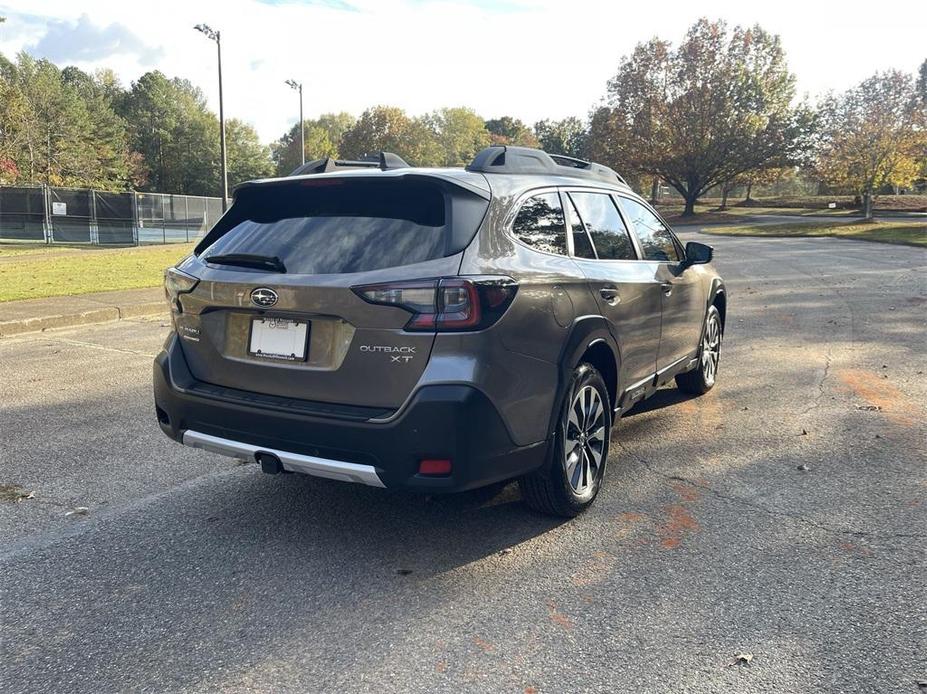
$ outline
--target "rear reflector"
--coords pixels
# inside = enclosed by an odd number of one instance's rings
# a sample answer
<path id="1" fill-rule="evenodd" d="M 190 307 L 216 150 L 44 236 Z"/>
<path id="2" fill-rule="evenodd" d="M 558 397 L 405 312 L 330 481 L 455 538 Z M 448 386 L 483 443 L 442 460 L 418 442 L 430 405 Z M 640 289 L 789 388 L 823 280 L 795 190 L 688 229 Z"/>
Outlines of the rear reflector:
<path id="1" fill-rule="evenodd" d="M 420 461 L 418 474 L 425 475 L 450 475 L 452 468 L 452 461 L 448 459 L 426 459 Z"/>

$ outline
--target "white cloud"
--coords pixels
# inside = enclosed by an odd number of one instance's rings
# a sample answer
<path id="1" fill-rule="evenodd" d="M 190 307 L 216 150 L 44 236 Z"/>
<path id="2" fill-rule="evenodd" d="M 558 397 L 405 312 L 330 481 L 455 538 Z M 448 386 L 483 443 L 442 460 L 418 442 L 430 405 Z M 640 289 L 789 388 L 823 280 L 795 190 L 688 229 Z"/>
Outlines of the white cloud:
<path id="1" fill-rule="evenodd" d="M 215 109 L 217 99 L 214 45 L 191 28 L 202 21 L 222 31 L 226 113 L 253 122 L 265 140 L 275 139 L 297 118 L 296 95 L 282 83 L 287 77 L 304 81 L 306 114 L 345 110 L 358 113 L 367 106 L 385 102 L 418 114 L 443 105 L 469 105 L 488 118 L 508 113 L 531 123 L 540 118 L 585 115 L 601 97 L 619 59 L 637 43 L 657 34 L 677 42 L 689 25 L 702 14 L 741 24 L 757 22 L 782 36 L 791 67 L 798 74 L 800 90 L 815 94 L 831 89 L 843 89 L 880 69 L 895 67 L 913 71 L 925 57 L 923 32 L 927 22 L 927 2 L 896 2 L 890 10 L 861 13 L 842 3 L 828 7 L 809 2 L 747 3 L 731 0 L 716 0 L 709 11 L 675 0 L 646 5 L 584 0 L 504 0 L 334 0 L 261 2 L 257 0 L 139 3 L 110 0 L 44 0 L 39 10 L 33 0 L 14 0 L 0 9 L 10 20 L 0 27 L 0 50 L 8 54 L 42 41 L 50 32 L 85 21 L 99 33 L 117 28 L 137 38 L 136 51 L 99 51 L 105 42 L 82 51 L 73 45 L 70 61 L 85 69 L 112 66 L 127 84 L 151 67 L 189 79 L 203 88 Z"/>

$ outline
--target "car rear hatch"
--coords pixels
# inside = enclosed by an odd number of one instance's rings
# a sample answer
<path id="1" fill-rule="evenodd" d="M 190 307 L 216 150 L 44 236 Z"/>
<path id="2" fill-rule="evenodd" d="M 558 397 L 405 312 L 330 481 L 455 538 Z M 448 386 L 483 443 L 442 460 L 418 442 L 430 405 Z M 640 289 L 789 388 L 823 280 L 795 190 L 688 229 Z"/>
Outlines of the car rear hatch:
<path id="1" fill-rule="evenodd" d="M 256 404 L 284 404 L 289 399 L 380 410 L 379 416 L 400 407 L 415 387 L 427 363 L 435 337 L 434 330 L 406 330 L 414 314 L 409 308 L 372 302 L 363 287 L 458 275 L 462 252 L 475 235 L 488 206 L 489 193 L 480 175 L 471 182 L 448 175 L 393 172 L 361 175 L 337 174 L 249 184 L 238 190 L 231 209 L 177 269 L 199 280 L 191 290 L 178 294 L 173 318 L 192 375 L 215 396 L 245 397 L 257 393 Z"/>

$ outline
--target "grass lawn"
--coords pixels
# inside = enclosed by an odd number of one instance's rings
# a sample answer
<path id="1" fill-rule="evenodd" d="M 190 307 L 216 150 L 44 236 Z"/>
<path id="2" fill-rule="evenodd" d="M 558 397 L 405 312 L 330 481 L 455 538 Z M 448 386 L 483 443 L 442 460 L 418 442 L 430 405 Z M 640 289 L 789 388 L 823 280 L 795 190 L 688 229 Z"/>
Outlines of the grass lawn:
<path id="1" fill-rule="evenodd" d="M 835 222 L 788 224 L 703 227 L 701 232 L 715 235 L 780 237 L 835 237 L 886 243 L 909 245 L 927 248 L 927 221 L 871 222 Z"/>
<path id="2" fill-rule="evenodd" d="M 700 222 L 721 222 L 742 216 L 763 215 L 850 217 L 862 217 L 862 211 L 854 206 L 852 196 L 806 196 L 804 197 L 756 198 L 748 202 L 734 198 L 729 199 L 727 210 L 719 211 L 721 198 L 702 198 L 696 205 L 696 218 L 682 218 L 683 204 L 681 200 L 669 198 L 656 206 L 671 224 Z M 874 200 L 875 215 L 888 212 L 927 212 L 927 195 L 905 195 L 895 196 L 881 195 Z M 833 210 L 827 207 L 828 202 L 834 202 L 839 206 Z"/>
<path id="3" fill-rule="evenodd" d="M 85 294 L 95 292 L 159 286 L 163 280 L 163 271 L 191 252 L 195 243 L 113 249 L 91 247 L 81 248 L 52 246 L 0 245 L 0 302 L 23 299 Z"/>
<path id="4" fill-rule="evenodd" d="M 657 208 L 671 225 L 705 223 L 721 223 L 736 222 L 743 216 L 768 215 L 801 216 L 806 215 L 850 216 L 853 212 L 845 210 L 837 210 L 777 207 L 744 207 L 730 206 L 725 210 L 720 210 L 717 204 L 697 204 L 695 209 L 696 217 L 681 217 L 684 206 L 680 205 L 658 205 Z"/>

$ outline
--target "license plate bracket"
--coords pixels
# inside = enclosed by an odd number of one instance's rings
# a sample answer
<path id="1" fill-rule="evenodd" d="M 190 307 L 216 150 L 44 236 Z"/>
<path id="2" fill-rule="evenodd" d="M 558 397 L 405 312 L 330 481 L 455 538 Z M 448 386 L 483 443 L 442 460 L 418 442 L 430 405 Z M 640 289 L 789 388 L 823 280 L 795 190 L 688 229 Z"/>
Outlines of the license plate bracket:
<path id="1" fill-rule="evenodd" d="M 308 353 L 308 341 L 310 329 L 310 322 L 292 319 L 271 317 L 260 317 L 251 320 L 248 352 L 251 356 L 263 359 L 282 361 L 306 362 Z"/>

